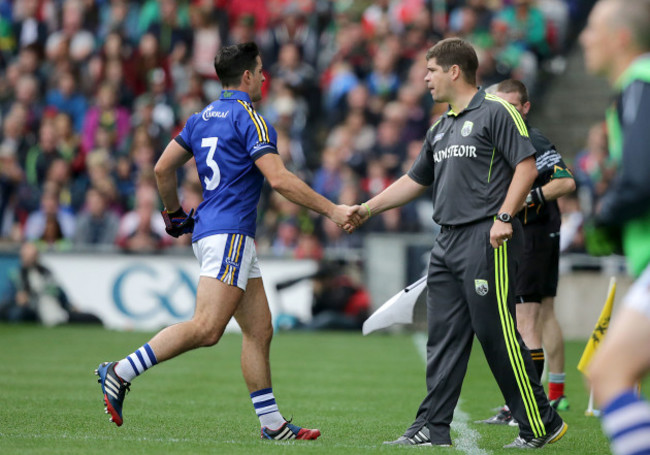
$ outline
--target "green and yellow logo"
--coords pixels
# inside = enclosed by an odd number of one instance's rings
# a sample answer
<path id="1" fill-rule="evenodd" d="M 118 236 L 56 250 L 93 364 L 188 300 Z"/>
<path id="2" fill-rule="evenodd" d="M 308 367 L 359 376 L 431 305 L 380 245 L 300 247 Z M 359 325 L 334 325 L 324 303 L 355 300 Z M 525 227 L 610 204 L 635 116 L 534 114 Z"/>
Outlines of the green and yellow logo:
<path id="1" fill-rule="evenodd" d="M 469 121 L 465 121 L 465 122 L 461 130 L 461 135 L 464 137 L 468 136 L 471 132 L 473 127 L 473 122 Z"/>
<path id="2" fill-rule="evenodd" d="M 488 292 L 489 290 L 488 286 L 488 282 L 487 280 L 479 279 L 475 279 L 475 289 L 476 293 L 480 296 L 485 296 Z"/>

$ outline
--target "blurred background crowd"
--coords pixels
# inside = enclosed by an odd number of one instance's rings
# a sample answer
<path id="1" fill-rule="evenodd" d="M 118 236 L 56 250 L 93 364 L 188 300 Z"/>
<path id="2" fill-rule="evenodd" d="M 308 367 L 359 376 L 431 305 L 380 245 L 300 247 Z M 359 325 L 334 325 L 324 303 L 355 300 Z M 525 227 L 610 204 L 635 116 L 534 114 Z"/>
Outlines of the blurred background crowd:
<path id="1" fill-rule="evenodd" d="M 448 107 L 434 104 L 424 82 L 426 50 L 443 36 L 462 36 L 475 44 L 480 59 L 479 78 L 483 87 L 513 76 L 524 81 L 534 96 L 543 92 L 545 80 L 564 70 L 564 55 L 588 9 L 579 0 L 379 0 L 375 1 L 329 0 L 143 0 L 0 0 L 0 240 L 5 243 L 35 242 L 41 249 L 61 250 L 92 247 L 154 252 L 191 243 L 188 236 L 175 240 L 165 234 L 152 168 L 167 143 L 179 133 L 188 117 L 219 96 L 221 87 L 213 69 L 213 58 L 220 46 L 254 40 L 260 45 L 267 81 L 263 100 L 255 107 L 278 129 L 278 149 L 287 166 L 321 194 L 336 202 L 354 204 L 374 196 L 407 170 L 419 152 L 426 130 Z M 371 219 L 359 234 L 347 235 L 329 221 L 303 210 L 266 188 L 260 206 L 257 241 L 259 255 L 320 259 L 361 246 L 364 232 L 413 232 L 433 230 L 429 197 Z M 601 124 L 592 127 L 586 146 L 573 163 L 577 181 L 593 197 L 601 192 L 608 177 L 606 133 Z M 191 160 L 178 180 L 185 211 L 201 202 L 201 185 Z M 580 249 L 579 220 L 568 219 L 577 213 L 578 197 L 563 200 L 569 230 L 564 249 Z"/>

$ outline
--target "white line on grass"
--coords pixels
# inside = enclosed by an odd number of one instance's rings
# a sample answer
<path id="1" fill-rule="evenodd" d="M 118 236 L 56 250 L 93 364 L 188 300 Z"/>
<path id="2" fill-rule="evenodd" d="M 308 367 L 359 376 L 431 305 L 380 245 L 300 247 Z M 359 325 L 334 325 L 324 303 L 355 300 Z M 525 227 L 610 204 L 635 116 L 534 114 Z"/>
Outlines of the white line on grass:
<path id="1" fill-rule="evenodd" d="M 491 453 L 478 447 L 477 443 L 480 438 L 480 434 L 475 430 L 469 427 L 469 415 L 461 409 L 462 400 L 460 398 L 454 411 L 454 417 L 451 426 L 459 436 L 453 440 L 453 444 L 456 449 L 470 455 L 487 455 Z M 426 346 L 427 337 L 422 333 L 417 333 L 413 335 L 413 341 L 425 365 L 427 361 Z"/>

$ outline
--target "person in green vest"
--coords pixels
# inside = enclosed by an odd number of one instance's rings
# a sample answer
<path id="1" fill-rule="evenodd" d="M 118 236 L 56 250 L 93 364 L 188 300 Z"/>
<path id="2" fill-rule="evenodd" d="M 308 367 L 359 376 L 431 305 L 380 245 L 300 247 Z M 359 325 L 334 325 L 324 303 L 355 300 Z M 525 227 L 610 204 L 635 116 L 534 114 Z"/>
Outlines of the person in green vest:
<path id="1" fill-rule="evenodd" d="M 615 316 L 607 334 L 595 355 L 588 372 L 596 401 L 601 408 L 604 432 L 611 438 L 613 452 L 617 455 L 650 454 L 650 404 L 641 397 L 637 387 L 643 377 L 650 373 L 650 0 L 600 0 L 593 8 L 586 27 L 579 38 L 584 49 L 586 67 L 592 73 L 606 77 L 616 92 L 614 102 L 606 114 L 609 138 L 609 153 L 617 165 L 616 176 L 596 208 L 595 225 L 620 229 L 623 249 L 630 271 L 637 279 L 623 300 L 623 306 Z"/>

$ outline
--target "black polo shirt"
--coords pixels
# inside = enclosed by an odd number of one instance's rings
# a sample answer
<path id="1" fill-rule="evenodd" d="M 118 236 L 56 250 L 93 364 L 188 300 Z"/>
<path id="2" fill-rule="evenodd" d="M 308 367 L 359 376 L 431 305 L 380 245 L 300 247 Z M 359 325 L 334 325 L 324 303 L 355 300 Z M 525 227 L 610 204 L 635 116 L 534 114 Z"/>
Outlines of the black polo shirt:
<path id="1" fill-rule="evenodd" d="M 503 203 L 516 165 L 527 157 L 535 154 L 535 150 L 528 137 L 528 132 L 522 117 L 511 104 L 493 95 L 486 94 L 484 90 L 479 90 L 465 109 L 457 114 L 450 109 L 428 131 L 420 153 L 407 175 L 416 182 L 425 186 L 433 185 L 434 222 L 443 225 L 456 225 L 469 223 L 495 215 Z"/>

